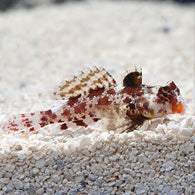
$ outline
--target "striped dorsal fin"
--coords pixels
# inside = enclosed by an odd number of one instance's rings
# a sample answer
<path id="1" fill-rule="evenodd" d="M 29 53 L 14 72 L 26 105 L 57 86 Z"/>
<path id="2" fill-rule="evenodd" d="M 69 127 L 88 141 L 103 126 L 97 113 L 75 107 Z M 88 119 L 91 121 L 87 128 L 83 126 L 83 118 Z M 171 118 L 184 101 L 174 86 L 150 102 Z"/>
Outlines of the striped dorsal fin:
<path id="1" fill-rule="evenodd" d="M 88 71 L 84 72 L 83 71 L 79 74 L 78 75 L 73 77 L 71 80 L 65 81 L 58 86 L 56 91 L 52 92 L 55 97 L 55 99 L 59 99 L 64 100 L 71 98 L 78 97 L 86 95 L 90 92 L 94 90 L 105 88 L 115 87 L 116 86 L 116 82 L 110 74 L 103 68 L 99 68 L 95 66 L 93 69 L 89 69 Z"/>

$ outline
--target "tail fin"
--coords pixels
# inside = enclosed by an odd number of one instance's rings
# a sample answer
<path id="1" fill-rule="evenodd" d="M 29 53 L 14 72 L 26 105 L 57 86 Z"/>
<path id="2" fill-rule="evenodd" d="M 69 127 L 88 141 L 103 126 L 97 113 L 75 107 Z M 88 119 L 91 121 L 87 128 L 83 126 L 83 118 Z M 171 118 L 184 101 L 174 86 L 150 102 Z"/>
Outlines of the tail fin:
<path id="1" fill-rule="evenodd" d="M 50 110 L 48 110 L 46 111 L 36 112 L 24 114 L 21 114 L 10 117 L 8 121 L 5 122 L 2 128 L 6 131 L 19 131 L 23 133 L 27 130 L 30 132 L 33 131 L 40 129 L 42 127 L 46 126 L 46 125 L 54 123 L 57 116 Z"/>

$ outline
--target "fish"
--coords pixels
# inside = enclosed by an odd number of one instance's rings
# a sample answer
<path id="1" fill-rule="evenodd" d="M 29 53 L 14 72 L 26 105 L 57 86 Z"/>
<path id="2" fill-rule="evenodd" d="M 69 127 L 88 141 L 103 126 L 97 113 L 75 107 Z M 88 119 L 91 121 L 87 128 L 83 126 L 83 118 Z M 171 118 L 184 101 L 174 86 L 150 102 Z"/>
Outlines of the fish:
<path id="1" fill-rule="evenodd" d="M 3 124 L 3 130 L 7 131 L 22 132 L 20 133 L 31 132 L 39 130 L 47 125 L 58 124 L 60 130 L 74 129 L 80 127 L 84 129 L 89 127 L 89 125 L 102 121 L 102 122 L 106 129 L 113 130 L 122 129 L 118 132 L 129 132 L 134 130 L 141 126 L 146 120 L 150 120 L 156 118 L 164 117 L 168 115 L 177 113 L 181 114 L 185 112 L 185 104 L 179 89 L 173 81 L 169 81 L 165 86 L 151 86 L 142 84 L 142 72 L 136 69 L 126 74 L 122 82 L 122 87 L 118 87 L 116 81 L 109 72 L 102 68 L 94 67 L 86 71 L 81 71 L 81 73 L 69 80 L 62 82 L 53 93 L 53 96 L 58 100 L 63 100 L 63 103 L 56 107 L 46 110 L 12 116 Z"/>

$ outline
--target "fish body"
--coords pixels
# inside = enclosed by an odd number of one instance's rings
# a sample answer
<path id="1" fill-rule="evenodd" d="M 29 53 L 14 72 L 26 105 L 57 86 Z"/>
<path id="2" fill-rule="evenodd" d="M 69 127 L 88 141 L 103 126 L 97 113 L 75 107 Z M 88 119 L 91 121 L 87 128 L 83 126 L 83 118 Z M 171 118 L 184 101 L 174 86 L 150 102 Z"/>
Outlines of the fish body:
<path id="1" fill-rule="evenodd" d="M 17 115 L 12 117 L 4 124 L 3 129 L 8 130 L 25 132 L 27 130 L 31 132 L 39 129 L 47 125 L 58 123 L 61 130 L 65 130 L 71 127 L 78 127 L 76 126 L 87 128 L 92 123 L 105 119 L 108 121 L 106 125 L 108 129 L 115 129 L 122 125 L 118 122 L 123 119 L 128 126 L 127 131 L 131 131 L 138 127 L 146 120 L 154 118 L 162 117 L 169 114 L 178 113 L 183 113 L 185 109 L 184 102 L 180 94 L 179 88 L 175 84 L 173 81 L 164 86 L 156 87 L 158 86 L 148 86 L 142 84 L 142 73 L 137 71 L 127 74 L 123 81 L 123 88 L 118 89 L 115 81 L 110 74 L 103 69 L 99 69 L 96 67 L 87 73 L 81 72 L 81 74 L 69 81 L 67 81 L 58 87 L 57 91 L 54 92 L 54 95 L 59 98 L 65 100 L 63 105 L 44 111 L 37 112 Z"/>

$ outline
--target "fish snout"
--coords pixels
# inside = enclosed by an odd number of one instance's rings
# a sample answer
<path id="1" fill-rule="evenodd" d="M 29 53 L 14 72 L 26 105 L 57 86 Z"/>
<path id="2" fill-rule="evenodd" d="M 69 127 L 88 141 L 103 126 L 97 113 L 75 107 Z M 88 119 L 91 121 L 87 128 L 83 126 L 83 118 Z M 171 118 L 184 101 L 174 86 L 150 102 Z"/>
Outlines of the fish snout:
<path id="1" fill-rule="evenodd" d="M 185 112 L 186 108 L 186 106 L 183 101 L 181 102 L 180 102 L 172 106 L 172 111 L 173 113 L 177 113 L 181 114 Z"/>

